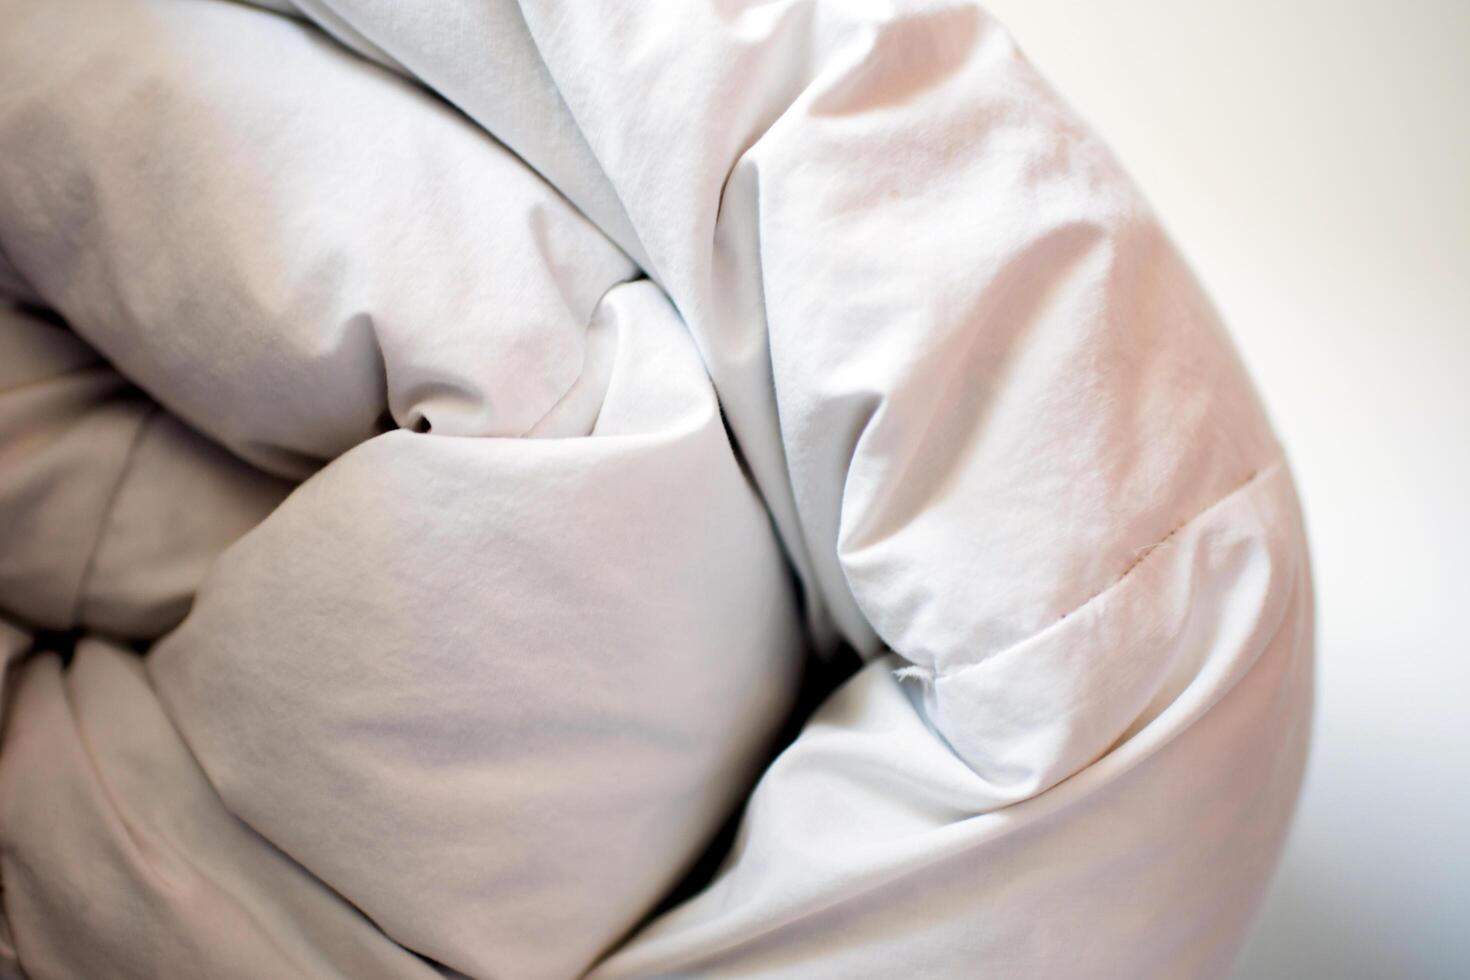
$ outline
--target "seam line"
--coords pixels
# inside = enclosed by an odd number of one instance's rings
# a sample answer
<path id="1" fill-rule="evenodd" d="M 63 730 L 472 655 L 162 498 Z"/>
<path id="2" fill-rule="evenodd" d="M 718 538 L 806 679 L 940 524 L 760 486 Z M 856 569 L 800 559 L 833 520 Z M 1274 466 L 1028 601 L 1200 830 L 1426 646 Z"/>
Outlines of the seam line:
<path id="1" fill-rule="evenodd" d="M 1136 550 L 1134 558 L 1112 582 L 1096 591 L 1050 624 L 1003 648 L 989 653 L 974 661 L 952 664 L 936 669 L 918 665 L 909 665 L 895 671 L 894 676 L 900 680 L 916 678 L 933 683 L 983 665 L 994 659 L 1035 641 L 1121 586 L 1131 574 L 1149 559 L 1159 547 L 1173 539 L 1178 533 L 1195 524 L 1207 515 L 1281 469 L 1285 462 L 1284 455 L 1277 455 L 1269 462 L 1253 471 L 1232 489 L 1175 527 L 1156 541 Z"/>

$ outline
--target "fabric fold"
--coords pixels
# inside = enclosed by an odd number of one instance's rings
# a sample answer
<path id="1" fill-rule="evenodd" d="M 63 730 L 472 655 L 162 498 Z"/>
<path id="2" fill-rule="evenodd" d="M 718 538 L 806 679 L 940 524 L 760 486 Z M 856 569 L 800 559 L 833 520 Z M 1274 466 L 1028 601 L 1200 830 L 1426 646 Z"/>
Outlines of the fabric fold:
<path id="1" fill-rule="evenodd" d="M 14 699 L 0 751 L 0 874 L 4 880 L 3 910 L 24 975 L 31 978 L 202 976 L 225 978 L 294 977 L 375 977 L 425 980 L 441 975 L 422 960 L 392 943 L 357 911 L 235 818 L 224 807 L 159 705 L 138 656 L 111 643 L 83 639 L 65 670 L 55 652 L 36 650 L 17 670 Z"/>
<path id="2" fill-rule="evenodd" d="M 471 976 L 568 977 L 586 968 L 673 886 L 750 783 L 790 703 L 803 647 L 793 599 L 766 516 L 736 463 L 697 355 L 657 287 L 645 281 L 613 289 L 598 312 L 617 340 L 609 385 L 589 437 L 559 439 L 481 439 L 394 431 L 367 441 L 327 465 L 215 563 L 186 622 L 152 650 L 147 668 L 170 715 L 233 811 L 370 916 L 393 940 Z"/>
<path id="3" fill-rule="evenodd" d="M 289 19 L 227 3 L 69 2 L 39 7 L 20 3 L 6 18 L 7 91 L 0 99 L 0 213 L 6 255 L 52 307 L 121 371 L 184 420 L 259 467 L 295 480 L 387 427 L 432 428 L 443 435 L 520 436 L 531 430 L 578 379 L 590 313 L 609 286 L 636 276 L 636 267 L 542 180 L 442 103 Z M 34 112 L 36 90 L 46 92 L 48 110 Z M 65 35 L 69 44 L 53 51 L 45 38 Z"/>
<path id="4" fill-rule="evenodd" d="M 225 548 L 268 514 L 288 492 L 291 485 L 255 470 L 196 433 L 143 396 L 66 327 L 19 308 L 0 306 L 0 513 L 0 609 L 31 626 L 58 631 L 85 629 L 142 641 L 159 637 L 182 621 L 208 566 Z"/>
<path id="5" fill-rule="evenodd" d="M 246 962 L 392 976 L 424 964 L 471 976 L 1223 976 L 1270 875 L 1299 787 L 1311 713 L 1312 603 L 1308 548 L 1284 454 L 1210 301 L 1113 155 L 1031 68 L 1003 28 L 970 2 L 551 5 L 533 0 L 270 0 L 262 11 L 214 0 L 11 0 L 0 51 L 0 291 L 51 308 L 112 367 L 58 327 L 0 320 L 32 358 L 0 394 L 1 526 L 0 607 L 31 625 L 163 636 L 142 662 L 86 639 L 67 671 L 44 653 L 23 661 L 0 760 L 0 859 L 13 960 L 61 973 L 114 960 L 140 975 L 192 975 L 219 920 Z M 184 813 L 243 821 L 208 882 L 230 897 L 207 922 L 175 899 L 189 873 L 137 847 L 176 848 L 169 799 Z M 145 791 L 102 792 L 124 709 L 157 737 L 157 818 L 120 817 Z M 847 649 L 865 662 L 767 766 L 803 658 Z M 283 894 L 340 897 L 295 932 L 228 857 L 261 846 L 290 859 Z M 83 871 L 60 846 L 97 858 L 110 896 L 148 910 L 152 931 L 129 937 L 116 917 L 81 925 Z M 707 888 L 645 921 L 742 802 L 736 838 Z M 164 480 L 208 504 L 174 522 Z M 68 747 L 60 768 L 46 768 L 40 731 Z M 55 847 L 39 831 L 56 807 L 68 813 Z M 364 961 L 340 952 L 365 927 Z"/>

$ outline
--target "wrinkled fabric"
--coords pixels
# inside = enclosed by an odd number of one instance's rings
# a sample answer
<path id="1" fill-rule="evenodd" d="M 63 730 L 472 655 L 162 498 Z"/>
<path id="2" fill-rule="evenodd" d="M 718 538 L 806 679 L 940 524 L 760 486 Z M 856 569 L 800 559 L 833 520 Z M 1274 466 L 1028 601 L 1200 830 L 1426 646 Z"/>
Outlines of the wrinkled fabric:
<path id="1" fill-rule="evenodd" d="M 1214 977 L 1226 973 L 1275 862 L 1302 775 L 1311 705 L 1312 595 L 1305 538 L 1287 463 L 1215 312 L 1112 155 L 1036 76 L 1002 28 L 969 3 L 554 6 L 486 0 L 302 0 L 249 7 L 220 0 L 6 0 L 0 46 L 0 377 L 0 886 L 0 969 L 19 976 Z M 847 650 L 862 663 L 808 718 L 790 718 L 804 662 L 841 663 Z"/>

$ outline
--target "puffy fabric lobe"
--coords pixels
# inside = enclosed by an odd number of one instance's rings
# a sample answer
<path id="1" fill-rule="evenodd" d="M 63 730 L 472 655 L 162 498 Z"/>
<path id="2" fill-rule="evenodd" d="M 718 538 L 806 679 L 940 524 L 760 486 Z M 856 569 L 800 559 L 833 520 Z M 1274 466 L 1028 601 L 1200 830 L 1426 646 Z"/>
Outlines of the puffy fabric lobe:
<path id="1" fill-rule="evenodd" d="M 66 630 L 76 626 L 81 590 L 108 512 L 112 490 L 125 470 L 130 450 L 149 413 L 148 404 L 69 331 L 12 308 L 0 307 L 0 446 L 4 477 L 0 485 L 0 527 L 4 527 L 4 548 L 0 550 L 0 608 L 45 629 Z"/>
<path id="2" fill-rule="evenodd" d="M 222 550 L 261 520 L 287 494 L 291 485 L 254 470 L 177 421 L 133 388 L 70 331 L 24 310 L 0 306 L 0 501 L 0 610 L 36 626 L 59 631 L 83 628 L 118 636 L 153 639 L 181 622 L 208 567 Z"/>
<path id="3" fill-rule="evenodd" d="M 9 82 L 0 98 L 0 213 L 6 254 L 49 303 L 121 370 L 181 417 L 259 466 L 296 479 L 391 424 L 460 435 L 520 436 L 530 431 L 569 389 L 581 372 L 583 337 L 596 301 L 610 286 L 637 274 L 632 264 L 546 184 L 445 106 L 292 22 L 221 3 L 70 0 L 57 4 L 15 4 L 3 43 Z"/>
<path id="4" fill-rule="evenodd" d="M 744 790 L 790 702 L 801 648 L 793 595 L 766 516 L 734 457 L 704 370 L 677 317 L 651 284 L 609 288 L 635 272 L 619 252 L 501 149 L 404 84 L 333 50 L 297 25 L 224 5 L 69 6 L 35 14 L 37 33 L 65 23 L 92 58 L 73 80 L 89 92 L 133 92 L 142 104 L 122 115 L 176 155 L 170 165 L 117 165 L 105 112 L 37 116 L 19 95 L 8 118 L 38 155 L 7 158 L 5 245 L 55 306 L 168 406 L 263 466 L 293 473 L 295 461 L 337 457 L 217 564 L 188 622 L 149 655 L 149 671 L 171 716 L 232 811 L 414 951 L 474 974 L 559 975 L 584 967 L 648 911 L 675 882 Z M 239 85 L 245 67 L 294 56 L 312 80 L 369 93 L 364 122 L 381 123 L 378 102 L 409 105 L 405 142 L 463 153 L 445 171 L 475 192 L 451 210 L 413 197 L 424 185 L 374 170 L 383 192 L 426 223 L 434 256 L 463 240 L 472 275 L 434 264 L 431 283 L 415 280 L 413 237 L 387 221 L 364 235 L 404 246 L 352 273 L 360 248 L 324 258 L 350 271 L 311 282 L 308 299 L 276 312 L 271 249 L 326 249 L 359 214 L 348 181 L 335 208 L 320 197 L 343 166 L 340 101 L 291 106 L 302 125 L 258 185 L 231 185 L 227 169 L 184 165 L 211 145 L 188 111 L 201 103 L 251 136 L 251 105 L 265 118 L 280 112 L 267 91 Z M 128 512 L 127 471 L 149 464 L 144 400 L 133 429 L 117 438 L 107 480 L 70 480 L 79 493 L 123 481 L 121 491 L 97 493 L 94 510 Z M 169 233 L 138 202 L 176 202 L 197 189 L 206 199 L 197 251 L 170 249 L 128 268 Z M 38 165 L 51 138 L 97 149 L 72 155 L 82 187 L 115 182 L 117 194 L 47 195 L 56 172 Z M 247 202 L 290 197 L 290 168 L 321 176 L 292 207 L 248 210 L 263 223 L 235 234 Z M 432 434 L 398 431 L 374 437 L 383 372 L 390 404 L 403 377 L 404 423 Z M 94 528 L 74 550 L 101 568 L 128 549 Z M 383 298 L 386 312 L 337 319 L 357 286 Z M 439 305 L 444 323 L 395 319 L 392 310 L 417 299 Z M 505 413 L 513 440 L 471 414 L 487 404 Z M 338 341 L 376 332 L 383 362 Z M 395 357 L 393 325 L 424 330 Z M 44 530 L 24 554 L 45 554 L 50 541 Z M 219 315 L 183 321 L 216 301 Z M 136 60 L 137 46 L 171 58 Z M 321 626 L 342 616 L 358 631 Z M 206 84 L 178 85 L 170 70 Z"/>
<path id="5" fill-rule="evenodd" d="M 647 282 L 614 289 L 599 311 L 600 327 L 616 332 L 617 349 L 608 392 L 588 438 L 499 440 L 393 432 L 374 438 L 329 464 L 216 563 L 188 620 L 154 649 L 147 662 L 163 703 L 231 809 L 410 948 L 472 976 L 568 976 L 587 966 L 669 890 L 755 774 L 759 754 L 788 708 L 800 649 L 795 607 L 766 518 L 737 467 L 699 361 L 665 299 Z"/>
<path id="6" fill-rule="evenodd" d="M 0 863 L 11 946 L 0 936 L 0 972 L 20 962 L 29 978 L 194 976 L 215 978 L 332 977 L 432 978 L 441 974 L 382 935 L 367 919 L 226 810 L 159 704 L 136 654 L 101 641 L 84 639 L 66 671 L 55 653 L 43 652 L 26 659 L 19 669 L 0 760 Z"/>
<path id="7" fill-rule="evenodd" d="M 931 686 L 902 678 L 902 662 L 892 655 L 873 661 L 810 720 L 799 739 L 761 778 L 723 874 L 705 892 L 651 925 L 592 974 L 600 979 L 653 976 L 826 977 L 869 976 L 1217 976 L 1226 974 L 1278 854 L 1305 765 L 1312 695 L 1312 662 L 1299 653 L 1313 631 L 1309 573 L 1300 550 L 1301 529 L 1289 477 L 1277 466 L 1231 495 L 1157 549 L 1115 587 L 1035 641 L 1031 676 L 997 677 L 971 669 L 940 681 L 937 707 Z M 997 779 L 998 763 L 977 769 L 965 763 L 982 749 L 1013 748 L 1026 728 L 1037 752 L 1057 753 L 1080 713 L 1030 711 L 1056 707 L 1070 676 L 1049 662 L 1060 654 L 1105 664 L 1086 688 L 1093 700 L 1128 705 L 1115 650 L 1129 650 L 1154 670 L 1130 725 L 1105 754 L 1051 789 Z M 976 707 L 961 719 L 971 740 L 952 747 L 935 738 L 933 718 L 967 699 Z M 1149 615 L 1160 586 L 1173 615 Z"/>

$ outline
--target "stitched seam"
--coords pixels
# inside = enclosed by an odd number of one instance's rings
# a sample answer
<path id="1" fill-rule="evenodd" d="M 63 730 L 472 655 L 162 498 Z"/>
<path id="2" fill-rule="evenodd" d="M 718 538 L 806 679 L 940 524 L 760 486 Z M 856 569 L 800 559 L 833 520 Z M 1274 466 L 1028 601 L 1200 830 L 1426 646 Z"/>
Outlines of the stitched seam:
<path id="1" fill-rule="evenodd" d="M 973 662 L 953 664 L 936 670 L 918 666 L 901 668 L 894 675 L 900 679 L 917 677 L 933 682 L 951 677 L 980 666 L 1034 641 L 1060 626 L 1069 618 L 1083 611 L 1117 589 L 1163 545 L 1172 539 L 1179 533 L 1281 469 L 1285 461 L 1283 455 L 1278 455 L 1265 465 L 1253 471 L 1232 489 L 1175 527 L 1152 544 L 1137 549 L 1134 558 L 1111 583 L 1101 588 L 1049 625 L 1006 647 L 988 654 Z"/>

